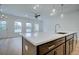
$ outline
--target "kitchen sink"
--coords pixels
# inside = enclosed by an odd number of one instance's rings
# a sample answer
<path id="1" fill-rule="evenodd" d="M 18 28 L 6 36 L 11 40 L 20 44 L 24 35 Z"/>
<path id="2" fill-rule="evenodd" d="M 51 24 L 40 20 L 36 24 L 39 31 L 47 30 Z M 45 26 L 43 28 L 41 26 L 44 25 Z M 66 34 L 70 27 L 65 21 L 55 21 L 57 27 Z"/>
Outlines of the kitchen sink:
<path id="1" fill-rule="evenodd" d="M 57 34 L 68 34 L 65 32 L 57 32 Z"/>

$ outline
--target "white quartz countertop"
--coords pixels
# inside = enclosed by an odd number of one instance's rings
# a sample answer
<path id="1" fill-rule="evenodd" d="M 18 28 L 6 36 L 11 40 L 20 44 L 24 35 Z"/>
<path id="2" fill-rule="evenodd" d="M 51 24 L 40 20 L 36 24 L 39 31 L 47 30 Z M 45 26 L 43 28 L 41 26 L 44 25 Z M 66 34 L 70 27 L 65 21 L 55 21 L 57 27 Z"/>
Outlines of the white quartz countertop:
<path id="1" fill-rule="evenodd" d="M 67 32 L 67 34 L 56 34 L 50 33 L 40 32 L 38 33 L 33 33 L 29 34 L 29 33 L 22 34 L 22 35 L 25 39 L 31 43 L 36 46 L 40 45 L 53 40 L 66 36 L 75 32 Z"/>

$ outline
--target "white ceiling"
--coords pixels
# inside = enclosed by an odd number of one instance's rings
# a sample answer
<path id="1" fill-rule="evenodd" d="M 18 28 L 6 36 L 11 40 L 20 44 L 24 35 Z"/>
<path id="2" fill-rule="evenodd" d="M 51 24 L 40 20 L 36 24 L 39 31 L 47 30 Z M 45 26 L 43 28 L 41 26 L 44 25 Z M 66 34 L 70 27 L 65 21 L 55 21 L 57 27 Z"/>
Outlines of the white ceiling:
<path id="1" fill-rule="evenodd" d="M 36 5 L 32 4 L 3 4 L 2 6 L 1 4 L 2 11 L 3 13 L 7 13 L 12 15 L 24 17 L 26 15 L 30 16 L 28 17 L 33 17 L 34 16 L 34 12 L 37 12 L 32 8 Z M 42 17 L 51 17 L 50 14 L 51 13 L 53 8 L 57 9 L 56 10 L 56 14 L 54 15 L 56 15 L 60 14 L 61 10 L 61 5 L 59 4 L 54 4 L 56 5 L 52 4 L 40 4 L 38 9 L 37 10 L 41 16 Z M 77 4 L 65 4 L 63 7 L 63 13 L 71 13 L 79 10 L 79 5 Z"/>

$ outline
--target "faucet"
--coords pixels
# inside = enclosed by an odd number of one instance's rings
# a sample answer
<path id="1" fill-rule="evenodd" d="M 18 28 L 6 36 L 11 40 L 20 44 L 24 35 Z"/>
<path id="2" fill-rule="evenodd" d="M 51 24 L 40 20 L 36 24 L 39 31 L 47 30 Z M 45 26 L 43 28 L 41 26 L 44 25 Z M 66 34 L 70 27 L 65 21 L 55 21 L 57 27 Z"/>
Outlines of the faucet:
<path id="1" fill-rule="evenodd" d="M 59 26 L 59 29 L 61 27 L 60 24 L 55 24 L 55 33 L 57 33 L 57 26 Z"/>

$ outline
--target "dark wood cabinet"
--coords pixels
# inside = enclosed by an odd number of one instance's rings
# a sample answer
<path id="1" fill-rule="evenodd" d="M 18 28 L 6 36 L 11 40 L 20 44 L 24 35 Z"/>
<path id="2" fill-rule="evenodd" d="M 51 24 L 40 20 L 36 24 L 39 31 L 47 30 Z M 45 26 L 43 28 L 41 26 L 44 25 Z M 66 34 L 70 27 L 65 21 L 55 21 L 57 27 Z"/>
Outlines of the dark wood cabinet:
<path id="1" fill-rule="evenodd" d="M 57 55 L 56 49 L 53 50 L 46 54 L 47 55 Z"/>
<path id="2" fill-rule="evenodd" d="M 47 42 L 37 46 L 35 46 L 28 41 L 24 39 L 26 38 L 23 38 L 22 41 L 23 42 L 22 46 L 23 44 L 22 49 L 22 53 L 23 55 L 28 54 L 28 55 L 32 54 L 35 55 L 33 54 L 42 55 L 67 55 L 71 54 L 75 47 L 77 43 L 77 34 L 76 33 L 72 33 L 74 34 L 67 35 L 57 39 Z"/>
<path id="3" fill-rule="evenodd" d="M 74 49 L 74 41 L 76 46 L 77 42 L 77 34 L 75 34 L 77 33 L 66 36 L 65 43 L 56 48 L 48 53 L 49 54 L 58 55 L 62 55 L 67 54 L 65 55 L 70 55 Z"/>
<path id="4" fill-rule="evenodd" d="M 71 54 L 73 50 L 74 40 L 74 34 L 70 34 L 72 35 L 68 35 L 66 38 L 66 45 L 65 43 L 66 47 L 66 55 L 67 55 Z"/>
<path id="5" fill-rule="evenodd" d="M 35 46 L 24 38 L 22 36 L 22 54 L 25 55 L 35 55 L 36 53 L 36 46 Z"/>
<path id="6" fill-rule="evenodd" d="M 56 55 L 64 55 L 65 53 L 65 44 L 64 44 L 60 45 L 60 46 L 56 48 Z"/>
<path id="7" fill-rule="evenodd" d="M 42 45 L 38 46 L 38 54 L 43 54 L 41 55 L 46 54 L 53 54 L 51 55 L 55 54 L 59 54 L 63 55 L 65 52 L 64 48 L 65 50 L 65 37 L 63 37 L 58 39 L 57 39 L 54 41 L 49 42 Z"/>
<path id="8" fill-rule="evenodd" d="M 74 36 L 74 48 L 75 48 L 78 40 L 77 39 L 77 33 L 75 33 Z"/>
<path id="9" fill-rule="evenodd" d="M 69 54 L 71 54 L 73 50 L 73 38 L 69 40 Z"/>
<path id="10" fill-rule="evenodd" d="M 66 41 L 66 55 L 69 55 L 69 41 Z"/>
<path id="11" fill-rule="evenodd" d="M 49 55 L 65 55 L 65 44 L 63 44 L 58 47 L 54 49 L 48 53 L 46 54 Z"/>
<path id="12" fill-rule="evenodd" d="M 77 43 L 78 39 L 77 41 L 77 33 L 74 33 L 74 37 L 73 44 L 73 50 L 75 50 Z"/>
<path id="13" fill-rule="evenodd" d="M 58 55 L 64 55 L 65 53 L 65 44 L 64 44 L 60 45 L 60 46 L 56 48 L 57 54 Z"/>

